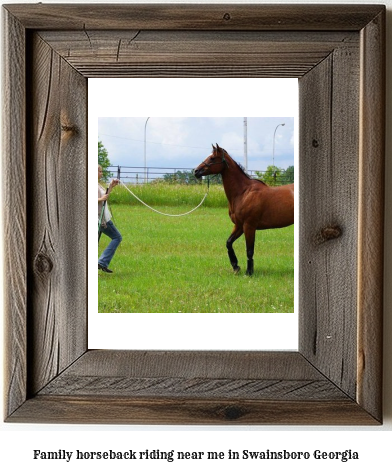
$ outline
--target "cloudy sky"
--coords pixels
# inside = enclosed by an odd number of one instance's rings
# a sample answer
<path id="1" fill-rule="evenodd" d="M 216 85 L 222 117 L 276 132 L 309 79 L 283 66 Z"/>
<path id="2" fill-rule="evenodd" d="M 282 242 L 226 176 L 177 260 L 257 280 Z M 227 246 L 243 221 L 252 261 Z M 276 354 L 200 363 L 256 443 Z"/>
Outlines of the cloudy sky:
<path id="1" fill-rule="evenodd" d="M 217 143 L 228 151 L 231 156 L 244 165 L 244 117 L 149 117 L 113 117 L 98 117 L 98 136 L 109 153 L 109 159 L 113 165 L 131 166 L 140 167 L 144 166 L 144 134 L 146 129 L 146 157 L 147 167 L 168 167 L 195 168 L 211 151 L 211 143 Z M 278 124 L 285 123 L 277 128 L 275 138 L 275 165 L 284 169 L 294 164 L 294 117 L 248 117 L 247 122 L 247 149 L 249 170 L 265 170 L 268 165 L 272 165 L 274 132 Z"/>
<path id="2" fill-rule="evenodd" d="M 217 143 L 228 151 L 231 156 L 244 165 L 244 118 L 247 117 L 247 140 L 248 170 L 264 170 L 272 163 L 274 132 L 278 124 L 286 124 L 278 127 L 275 138 L 275 165 L 284 169 L 294 164 L 298 107 L 298 81 L 294 79 L 216 78 L 166 78 L 104 79 L 89 79 L 89 148 L 92 160 L 96 160 L 97 135 L 108 151 L 110 160 L 113 165 L 144 167 L 144 134 L 146 129 L 146 162 L 149 167 L 194 168 L 210 154 L 212 143 Z"/>

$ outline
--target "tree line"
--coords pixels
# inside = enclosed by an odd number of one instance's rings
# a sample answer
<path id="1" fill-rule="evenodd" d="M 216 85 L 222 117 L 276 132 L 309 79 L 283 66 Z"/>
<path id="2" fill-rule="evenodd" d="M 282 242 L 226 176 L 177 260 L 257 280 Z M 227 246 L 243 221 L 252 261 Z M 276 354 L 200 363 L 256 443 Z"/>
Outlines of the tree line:
<path id="1" fill-rule="evenodd" d="M 294 166 L 290 166 L 286 169 L 285 169 L 270 165 L 267 167 L 266 171 L 255 171 L 256 179 L 259 179 L 269 185 L 272 186 L 294 183 Z M 200 183 L 200 180 L 196 179 L 192 171 L 182 170 L 184 171 L 179 170 L 173 173 L 165 173 L 162 178 L 156 178 L 160 181 L 172 184 L 196 184 Z M 112 166 L 109 159 L 107 151 L 101 141 L 98 141 L 98 164 L 103 168 L 103 180 L 108 181 L 111 175 L 110 171 L 108 171 L 108 167 Z M 221 184 L 222 180 L 221 175 L 217 175 L 208 177 L 212 185 L 213 184 Z"/>

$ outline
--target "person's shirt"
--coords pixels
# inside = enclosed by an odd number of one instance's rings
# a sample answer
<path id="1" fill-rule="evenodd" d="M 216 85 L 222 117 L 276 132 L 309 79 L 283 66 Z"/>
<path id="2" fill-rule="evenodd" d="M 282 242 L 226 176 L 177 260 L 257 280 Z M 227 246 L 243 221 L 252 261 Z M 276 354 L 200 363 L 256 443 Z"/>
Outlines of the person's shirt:
<path id="1" fill-rule="evenodd" d="M 102 219 L 102 223 L 104 224 L 109 221 L 110 221 L 112 216 L 111 215 L 109 207 L 107 201 L 106 202 L 106 207 L 105 205 L 104 215 Z M 106 190 L 99 184 L 98 185 L 98 198 L 102 197 L 106 194 Z M 98 203 L 98 222 L 101 217 L 103 203 L 106 201 L 101 201 L 99 202 Z"/>

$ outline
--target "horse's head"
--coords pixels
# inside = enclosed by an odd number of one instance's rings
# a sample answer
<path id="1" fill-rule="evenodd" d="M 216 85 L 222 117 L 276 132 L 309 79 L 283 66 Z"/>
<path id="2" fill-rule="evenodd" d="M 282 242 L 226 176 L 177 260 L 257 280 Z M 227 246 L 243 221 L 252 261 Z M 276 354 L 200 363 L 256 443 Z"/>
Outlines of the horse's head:
<path id="1" fill-rule="evenodd" d="M 212 153 L 194 170 L 195 177 L 199 179 L 203 176 L 214 174 L 221 174 L 225 168 L 229 166 L 226 159 L 227 155 L 226 151 L 217 144 L 216 146 L 212 145 L 213 149 Z"/>

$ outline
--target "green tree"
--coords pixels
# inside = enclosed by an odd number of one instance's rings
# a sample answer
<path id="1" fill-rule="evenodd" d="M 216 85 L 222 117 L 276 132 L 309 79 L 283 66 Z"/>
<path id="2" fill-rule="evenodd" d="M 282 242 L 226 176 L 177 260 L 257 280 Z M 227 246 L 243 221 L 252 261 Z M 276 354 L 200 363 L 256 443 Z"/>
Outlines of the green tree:
<path id="1" fill-rule="evenodd" d="M 257 171 L 256 172 L 257 177 L 263 181 L 267 184 L 271 186 L 274 186 L 282 184 L 282 175 L 284 172 L 284 170 L 279 168 L 275 166 L 270 165 L 265 172 Z"/>
<path id="2" fill-rule="evenodd" d="M 294 166 L 289 166 L 284 172 L 282 178 L 283 180 L 282 184 L 287 184 L 294 183 Z"/>
<path id="3" fill-rule="evenodd" d="M 173 184 L 173 183 L 178 184 L 195 184 L 199 183 L 199 182 L 191 171 L 177 171 L 174 173 L 168 173 L 163 176 L 163 180 L 166 182 Z"/>
<path id="4" fill-rule="evenodd" d="M 111 165 L 110 161 L 108 157 L 108 152 L 103 145 L 102 141 L 98 141 L 98 164 L 102 167 L 103 173 L 103 179 L 106 183 L 111 176 L 111 172 L 106 169 Z"/>

